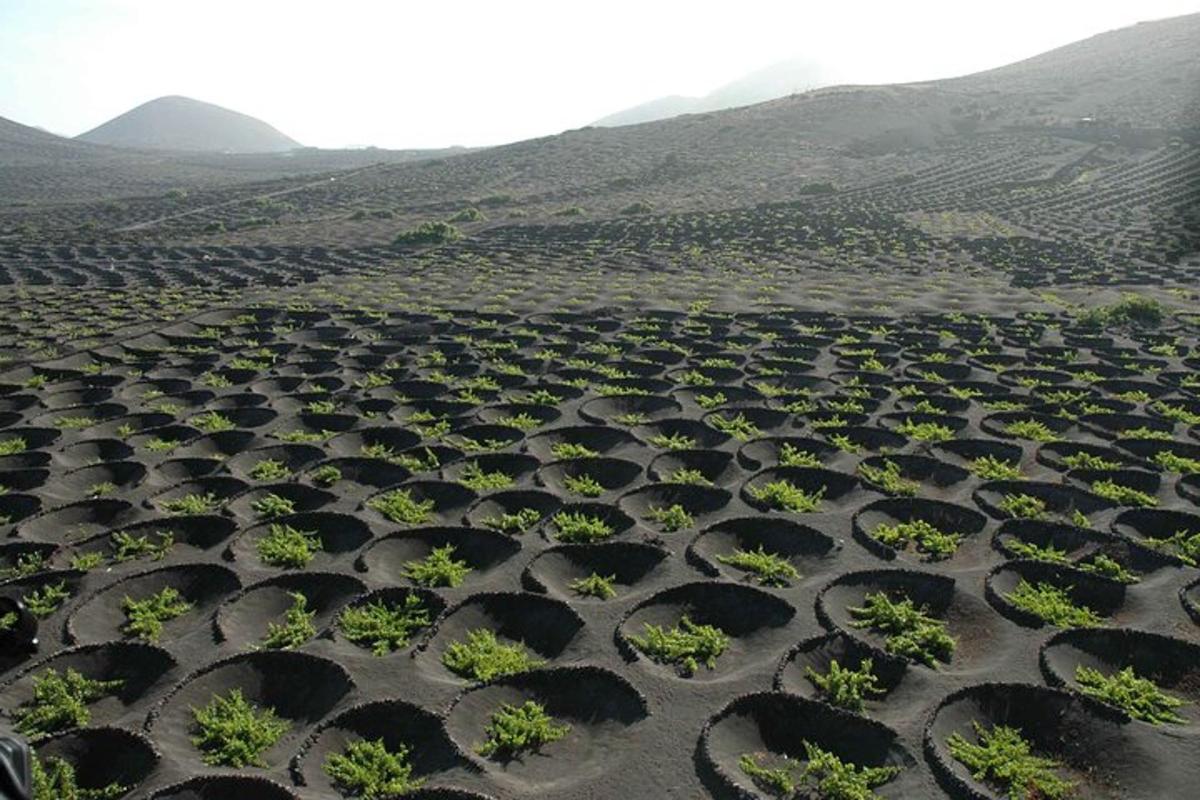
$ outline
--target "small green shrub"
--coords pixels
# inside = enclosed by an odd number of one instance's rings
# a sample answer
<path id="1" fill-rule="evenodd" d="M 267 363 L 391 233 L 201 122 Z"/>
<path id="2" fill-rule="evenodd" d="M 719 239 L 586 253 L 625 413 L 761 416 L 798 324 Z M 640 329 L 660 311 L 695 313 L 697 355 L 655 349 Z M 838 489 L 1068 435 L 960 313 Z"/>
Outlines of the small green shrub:
<path id="1" fill-rule="evenodd" d="M 376 458 L 394 464 L 396 464 L 397 452 L 389 446 L 381 442 L 371 445 L 362 445 L 359 450 L 364 458 Z M 412 471 L 421 471 L 419 470 L 409 470 Z"/>
<path id="2" fill-rule="evenodd" d="M 1037 442 L 1044 443 L 1061 441 L 1062 437 L 1051 429 L 1043 422 L 1039 420 L 1027 419 L 1010 422 L 1004 427 L 1004 431 L 1012 436 Z"/>
<path id="3" fill-rule="evenodd" d="M 990 481 L 1013 480 L 1023 480 L 1024 476 L 1018 465 L 990 455 L 984 455 L 973 460 L 968 466 L 968 470 L 973 474 L 983 480 Z"/>
<path id="4" fill-rule="evenodd" d="M 257 371 L 268 369 L 270 366 L 270 361 L 259 360 L 243 357 L 232 358 L 227 366 L 231 369 Z M 209 432 L 214 432 L 217 430 L 229 430 L 234 425 L 225 417 L 213 411 L 213 418 L 214 430 Z"/>
<path id="5" fill-rule="evenodd" d="M 507 205 L 517 201 L 513 195 L 506 193 L 497 193 L 480 198 L 478 202 L 479 206 L 490 207 L 495 207 Z"/>
<path id="6" fill-rule="evenodd" d="M 285 612 L 284 621 L 280 623 L 272 622 L 268 624 L 267 632 L 262 641 L 262 648 L 273 650 L 289 650 L 301 646 L 317 633 L 313 623 L 317 612 L 308 610 L 308 598 L 300 592 L 288 592 L 288 596 L 292 598 L 292 606 Z"/>
<path id="7" fill-rule="evenodd" d="M 227 417 L 215 411 L 212 411 L 195 417 L 190 420 L 191 425 L 206 433 L 213 433 L 230 430 L 236 427 L 235 423 Z"/>
<path id="8" fill-rule="evenodd" d="M 538 389 L 529 392 L 517 402 L 533 405 L 555 406 L 562 402 L 562 398 L 546 389 Z"/>
<path id="9" fill-rule="evenodd" d="M 683 434 L 675 433 L 677 434 L 658 434 L 652 437 L 648 440 L 651 445 L 657 448 L 667 450 L 682 450 L 691 449 L 696 446 L 696 440 Z"/>
<path id="10" fill-rule="evenodd" d="M 1186 530 L 1179 530 L 1169 537 L 1158 538 L 1148 537 L 1141 542 L 1153 549 L 1175 556 L 1190 566 L 1197 566 L 1200 562 L 1200 531 L 1194 533 Z"/>
<path id="11" fill-rule="evenodd" d="M 1200 414 L 1192 412 L 1182 405 L 1172 405 L 1166 401 L 1159 401 L 1154 404 L 1153 408 L 1164 417 L 1168 419 L 1188 425 L 1200 425 Z"/>
<path id="12" fill-rule="evenodd" d="M 809 426 L 815 430 L 819 431 L 824 430 L 834 430 L 847 427 L 848 423 L 846 419 L 838 413 L 828 417 L 814 418 L 808 420 Z M 858 445 L 851 442 L 852 446 L 857 450 L 847 450 L 847 452 L 854 452 L 861 449 Z"/>
<path id="13" fill-rule="evenodd" d="M 541 666 L 543 662 L 532 657 L 521 644 L 502 645 L 492 630 L 482 628 L 468 631 L 466 642 L 454 642 L 447 646 L 442 656 L 442 662 L 449 670 L 462 677 L 476 681 L 489 681 L 495 678 L 525 672 Z"/>
<path id="14" fill-rule="evenodd" d="M 1127 667 L 1107 676 L 1093 668 L 1078 665 L 1075 672 L 1075 679 L 1084 693 L 1123 710 L 1132 717 L 1154 725 L 1165 723 L 1183 724 L 1187 720 L 1176 713 L 1176 709 L 1186 705 L 1186 701 L 1174 697 L 1166 693 L 1150 680 L 1137 676 L 1132 667 Z"/>
<path id="15" fill-rule="evenodd" d="M 430 587 L 458 587 L 472 570 L 467 564 L 467 562 L 453 559 L 456 549 L 453 544 L 447 544 L 441 547 L 433 548 L 425 559 L 408 561 L 403 566 L 403 575 L 419 586 Z"/>
<path id="16" fill-rule="evenodd" d="M 663 508 L 651 506 L 646 516 L 659 525 L 664 532 L 676 532 L 694 525 L 695 521 L 691 514 L 680 504 L 674 504 L 669 507 Z"/>
<path id="17" fill-rule="evenodd" d="M 790 581 L 800 578 L 800 572 L 785 558 L 777 554 L 766 551 L 761 543 L 756 549 L 748 551 L 737 548 L 730 554 L 716 556 L 719 562 L 750 573 L 760 585 L 780 587 L 787 586 Z"/>
<path id="18" fill-rule="evenodd" d="M 645 622 L 643 636 L 631 636 L 630 640 L 636 648 L 656 662 L 675 665 L 683 675 L 690 676 L 698 670 L 701 663 L 710 669 L 715 668 L 716 660 L 728 648 L 729 640 L 725 633 L 715 626 L 695 623 L 685 614 L 674 628 L 669 629 Z"/>
<path id="19" fill-rule="evenodd" d="M 502 439 L 489 438 L 482 442 L 463 435 L 459 435 L 446 441 L 468 453 L 495 452 L 508 446 L 509 442 Z M 465 398 L 461 392 L 457 399 L 476 405 L 480 404 L 483 400 Z"/>
<path id="20" fill-rule="evenodd" d="M 419 596 L 411 594 L 406 596 L 403 604 L 389 604 L 382 601 L 374 601 L 361 606 L 353 606 L 346 609 L 339 615 L 338 626 L 345 637 L 356 644 L 370 647 L 374 655 L 383 656 L 406 646 L 416 632 L 431 625 L 431 613 Z"/>
<path id="21" fill-rule="evenodd" d="M 856 399 L 852 398 L 839 400 L 833 399 L 826 400 L 826 405 L 831 409 L 839 412 L 848 414 L 855 413 L 859 414 L 864 413 L 864 407 L 862 403 Z"/>
<path id="22" fill-rule="evenodd" d="M 262 562 L 269 566 L 294 569 L 305 568 L 322 548 L 322 543 L 318 535 L 314 532 L 301 531 L 289 525 L 274 523 L 269 526 L 268 534 L 257 541 L 256 548 Z"/>
<path id="23" fill-rule="evenodd" d="M 1029 405 L 1028 401 L 1019 400 L 997 399 L 984 402 L 984 407 L 992 411 L 1000 412 L 1019 411 L 1027 409 Z M 998 371 L 1002 370 L 1003 366 L 999 366 L 992 368 Z"/>
<path id="24" fill-rule="evenodd" d="M 167 586 L 159 592 L 139 600 L 135 600 L 127 596 L 122 600 L 122 609 L 127 617 L 122 629 L 124 633 L 150 643 L 157 642 L 163 631 L 164 623 L 183 615 L 193 608 L 193 604 L 185 599 L 175 588 Z"/>
<path id="25" fill-rule="evenodd" d="M 1005 542 L 1005 546 L 1016 556 L 1020 558 L 1026 558 L 1053 564 L 1068 565 L 1073 564 L 1066 552 L 1051 545 L 1041 546 L 1018 539 L 1012 539 Z"/>
<path id="26" fill-rule="evenodd" d="M 598 457 L 600 453 L 584 445 L 565 442 L 559 442 L 551 446 L 551 452 L 555 458 L 564 460 L 571 459 L 581 459 Z"/>
<path id="27" fill-rule="evenodd" d="M 1062 458 L 1062 463 L 1069 469 L 1100 470 L 1111 470 L 1118 469 L 1122 466 L 1120 462 L 1110 460 L 1094 454 L 1081 451 Z"/>
<path id="28" fill-rule="evenodd" d="M 18 554 L 10 567 L 0 568 L 0 580 L 7 580 L 11 578 L 26 577 L 42 571 L 47 568 L 44 555 L 36 550 L 30 552 Z"/>
<path id="29" fill-rule="evenodd" d="M 288 443 L 319 443 L 325 441 L 335 434 L 330 431 L 307 431 L 300 429 L 289 431 L 276 433 L 279 439 Z"/>
<path id="30" fill-rule="evenodd" d="M 946 739 L 951 756 L 968 768 L 975 779 L 999 788 L 1011 800 L 1064 800 L 1074 794 L 1074 784 L 1061 778 L 1055 771 L 1062 765 L 1056 760 L 1034 755 L 1030 744 L 1015 727 L 996 725 L 989 731 L 977 722 L 972 722 L 978 743 L 972 743 L 956 732 Z"/>
<path id="31" fill-rule="evenodd" d="M 100 551 L 91 551 L 76 554 L 72 556 L 69 562 L 70 568 L 84 572 L 89 571 L 98 567 L 104 563 L 105 557 Z"/>
<path id="32" fill-rule="evenodd" d="M 474 222 L 486 220 L 486 216 L 478 209 L 474 207 L 466 207 L 457 212 L 449 218 L 449 222 L 453 223 L 464 222 Z"/>
<path id="33" fill-rule="evenodd" d="M 999 504 L 1000 509 L 1014 518 L 1041 520 L 1045 519 L 1047 515 L 1047 507 L 1045 501 L 1034 496 L 1023 494 L 1007 494 Z"/>
<path id="34" fill-rule="evenodd" d="M 1079 569 L 1123 583 L 1130 584 L 1139 582 L 1139 578 L 1124 565 L 1104 553 L 1097 553 L 1089 559 L 1079 561 L 1074 565 Z"/>
<path id="35" fill-rule="evenodd" d="M 510 535 L 520 535 L 539 523 L 543 515 L 534 508 L 523 508 L 514 513 L 502 513 L 497 516 L 490 516 L 482 520 L 482 526 Z"/>
<path id="36" fill-rule="evenodd" d="M 532 430 L 542 424 L 537 418 L 524 412 L 497 420 L 497 424 L 518 429 L 527 432 Z"/>
<path id="37" fill-rule="evenodd" d="M 1123 439 L 1161 441 L 1169 442 L 1174 441 L 1174 437 L 1171 432 L 1154 429 L 1146 426 L 1140 426 L 1140 427 L 1125 429 L 1119 432 L 1118 438 Z"/>
<path id="38" fill-rule="evenodd" d="M 840 451 L 851 454 L 860 454 L 866 449 L 846 434 L 836 433 L 830 433 L 828 437 L 829 442 L 835 446 Z"/>
<path id="39" fill-rule="evenodd" d="M 367 372 L 363 377 L 355 381 L 355 386 L 360 389 L 367 391 L 391 385 L 391 378 L 385 374 L 373 372 Z"/>
<path id="40" fill-rule="evenodd" d="M 1035 586 L 1022 578 L 1013 591 L 1002 595 L 1015 607 L 1035 616 L 1052 625 L 1065 628 L 1084 627 L 1095 627 L 1103 624 L 1103 619 L 1091 609 L 1084 606 L 1078 606 L 1073 603 L 1067 591 L 1042 581 Z"/>
<path id="41" fill-rule="evenodd" d="M 403 489 L 396 489 L 367 501 L 367 505 L 395 523 L 410 525 L 424 525 L 430 520 L 436 504 L 432 499 L 417 501 L 413 499 L 409 490 Z"/>
<path id="42" fill-rule="evenodd" d="M 1119 484 L 1111 479 L 1093 481 L 1091 488 L 1093 492 L 1101 497 L 1112 501 L 1120 505 L 1144 507 L 1158 506 L 1158 500 L 1154 496 L 1139 490 Z"/>
<path id="43" fill-rule="evenodd" d="M 514 479 L 502 471 L 484 472 L 477 462 L 471 462 L 464 467 L 458 481 L 466 487 L 478 492 L 508 488 L 513 485 Z"/>
<path id="44" fill-rule="evenodd" d="M 272 459 L 263 459 L 256 463 L 255 465 L 249 472 L 250 477 L 259 481 L 280 481 L 288 479 L 291 475 L 291 471 L 286 466 L 284 462 Z"/>
<path id="45" fill-rule="evenodd" d="M 110 546 L 112 550 L 112 560 L 117 563 L 122 563 L 143 558 L 148 558 L 153 561 L 158 561 L 164 558 L 174 545 L 174 534 L 169 531 L 159 531 L 153 534 L 156 540 L 152 541 L 149 534 L 136 536 L 119 530 L 110 536 Z"/>
<path id="46" fill-rule="evenodd" d="M 713 485 L 704 475 L 700 470 L 681 468 L 676 469 L 676 470 L 665 477 L 665 482 L 674 484 L 708 486 Z"/>
<path id="47" fill-rule="evenodd" d="M 65 580 L 54 584 L 48 584 L 23 596 L 22 601 L 29 612 L 39 619 L 43 619 L 53 614 L 70 596 L 70 592 L 67 588 Z"/>
<path id="48" fill-rule="evenodd" d="M 617 594 L 614 584 L 617 576 L 611 575 L 606 577 L 594 572 L 587 577 L 574 580 L 569 583 L 569 587 L 578 594 L 585 596 L 590 596 L 602 600 L 612 599 Z"/>
<path id="49" fill-rule="evenodd" d="M 879 687 L 877 676 L 873 672 L 873 660 L 864 658 L 857 670 L 841 666 L 836 659 L 831 659 L 828 673 L 822 674 L 810 667 L 805 670 L 806 677 L 819 689 L 823 699 L 835 706 L 859 713 L 864 712 L 866 699 L 872 696 L 881 696 L 886 693 Z"/>
<path id="50" fill-rule="evenodd" d="M 789 443 L 784 443 L 778 452 L 778 462 L 780 466 L 789 467 L 806 467 L 813 468 L 822 466 L 820 458 L 810 452 L 802 450 Z"/>
<path id="51" fill-rule="evenodd" d="M 1117 302 L 1104 306 L 1093 307 L 1077 317 L 1078 324 L 1084 327 L 1101 328 L 1130 326 L 1142 328 L 1155 328 L 1161 325 L 1166 316 L 1166 309 L 1159 301 L 1132 293 L 1127 293 Z"/>
<path id="52" fill-rule="evenodd" d="M 858 473 L 866 482 L 886 493 L 894 496 L 911 497 L 916 496 L 921 485 L 916 481 L 903 477 L 899 465 L 890 460 L 884 460 L 882 467 L 874 467 L 862 462 L 858 467 Z"/>
<path id="53" fill-rule="evenodd" d="M 775 481 L 769 482 L 760 488 L 751 488 L 750 493 L 753 498 L 773 508 L 789 511 L 795 513 L 809 513 L 819 511 L 826 490 L 825 486 L 813 493 L 807 492 L 795 486 L 785 478 Z"/>
<path id="54" fill-rule="evenodd" d="M 739 758 L 739 767 L 756 786 L 774 796 L 787 799 L 797 797 L 797 777 L 792 774 L 796 772 L 803 774 L 803 766 L 793 762 L 790 758 L 784 757 L 782 766 L 768 767 L 758 762 L 764 757 L 760 755 L 744 754 Z"/>
<path id="55" fill-rule="evenodd" d="M 959 533 L 945 533 L 924 520 L 916 519 L 894 525 L 879 524 L 873 534 L 873 538 L 890 547 L 901 550 L 912 544 L 935 560 L 947 558 L 955 553 L 963 538 Z"/>
<path id="56" fill-rule="evenodd" d="M 271 519 L 295 513 L 295 502 L 274 493 L 269 493 L 251 503 L 251 509 L 261 518 Z"/>
<path id="57" fill-rule="evenodd" d="M 415 246 L 438 245 L 449 243 L 462 238 L 462 232 L 453 225 L 442 221 L 424 222 L 415 228 L 401 232 L 393 240 L 393 246 Z"/>
<path id="58" fill-rule="evenodd" d="M 924 608 L 917 608 L 911 599 L 905 597 L 895 601 L 882 592 L 865 595 L 864 606 L 848 608 L 854 620 L 854 627 L 874 630 L 885 637 L 885 649 L 889 652 L 919 661 L 934 668 L 938 661 L 948 661 L 954 650 L 956 643 L 946 630 L 944 622 L 930 616 Z"/>
<path id="59" fill-rule="evenodd" d="M 267 767 L 261 756 L 279 741 L 290 730 L 290 723 L 279 718 L 272 709 L 260 709 L 245 699 L 240 689 L 232 689 L 226 697 L 214 696 L 204 708 L 192 708 L 195 734 L 191 742 L 202 751 L 202 759 L 207 765 L 230 767 L 239 769 L 248 766 Z"/>
<path id="60" fill-rule="evenodd" d="M 54 755 L 43 759 L 34 756 L 31 763 L 33 800 L 114 800 L 129 792 L 130 787 L 113 782 L 101 788 L 86 788 L 79 786 L 74 767 L 67 761 Z"/>
<path id="61" fill-rule="evenodd" d="M 1164 450 L 1156 454 L 1153 461 L 1166 471 L 1189 475 L 1194 474 L 1200 474 L 1200 459 L 1189 458 L 1180 456 L 1170 451 Z"/>
<path id="62" fill-rule="evenodd" d="M 233 381 L 215 372 L 205 372 L 200 378 L 199 383 L 204 386 L 208 386 L 212 389 L 228 389 L 229 386 L 233 386 Z"/>
<path id="63" fill-rule="evenodd" d="M 25 452 L 27 448 L 27 443 L 25 439 L 21 437 L 15 437 L 0 441 L 0 456 L 4 456 L 13 455 Z"/>
<path id="64" fill-rule="evenodd" d="M 810 742 L 804 741 L 807 761 L 804 772 L 808 780 L 815 785 L 817 796 L 831 800 L 868 800 L 875 797 L 873 789 L 886 783 L 900 773 L 900 767 L 860 767 L 848 762 L 844 762 L 831 752 L 823 750 Z"/>
<path id="65" fill-rule="evenodd" d="M 54 421 L 54 425 L 63 430 L 80 430 L 94 425 L 96 422 L 95 418 L 84 416 L 65 416 L 59 418 Z"/>
<path id="66" fill-rule="evenodd" d="M 323 768 L 334 784 L 343 794 L 368 800 L 391 800 L 421 787 L 425 782 L 412 777 L 413 767 L 409 760 L 409 749 L 401 744 L 394 750 L 389 750 L 382 739 L 372 740 L 358 740 L 349 743 L 343 752 L 329 754 Z"/>
<path id="67" fill-rule="evenodd" d="M 342 480 L 343 476 L 341 470 L 332 465 L 325 465 L 316 469 L 312 474 L 312 478 L 313 482 L 321 486 L 329 487 Z"/>
<path id="68" fill-rule="evenodd" d="M 716 414 L 708 418 L 708 423 L 717 430 L 731 436 L 740 441 L 747 441 L 762 435 L 762 431 L 742 413 L 738 413 L 735 417 L 729 418 Z"/>
<path id="69" fill-rule="evenodd" d="M 739 767 L 758 787 L 781 798 L 820 798 L 824 800 L 872 800 L 877 797 L 873 789 L 890 781 L 902 770 L 898 767 L 862 767 L 843 761 L 833 753 L 804 740 L 805 760 L 803 764 L 785 757 L 779 767 L 767 767 L 759 762 L 764 756 L 757 754 L 743 754 L 739 760 Z"/>
<path id="70" fill-rule="evenodd" d="M 565 488 L 572 493 L 591 498 L 598 497 L 603 494 L 605 490 L 602 484 L 588 474 L 582 474 L 578 476 L 564 475 L 563 482 Z"/>
<path id="71" fill-rule="evenodd" d="M 607 539 L 613 535 L 614 529 L 601 518 L 588 515 L 582 512 L 559 512 L 553 518 L 553 523 L 557 529 L 556 538 L 560 541 L 568 543 L 591 543 Z"/>
<path id="72" fill-rule="evenodd" d="M 87 726 L 92 717 L 88 706 L 105 696 L 115 693 L 123 686 L 124 680 L 99 681 L 89 679 L 75 669 L 69 668 L 62 674 L 51 667 L 33 678 L 33 700 L 14 710 L 12 716 L 17 732 L 35 740 L 66 729 Z"/>
<path id="73" fill-rule="evenodd" d="M 160 506 L 164 512 L 171 515 L 201 515 L 210 513 L 220 506 L 220 501 L 213 493 L 199 494 L 191 493 L 175 499 L 163 502 Z"/>
<path id="74" fill-rule="evenodd" d="M 904 423 L 897 427 L 898 432 L 915 440 L 929 442 L 942 442 L 953 438 L 955 432 L 950 427 L 931 421 L 915 423 L 910 419 L 906 419 Z"/>
<path id="75" fill-rule="evenodd" d="M 494 713 L 485 729 L 487 739 L 475 749 L 481 756 L 508 759 L 527 751 L 536 751 L 545 745 L 565 737 L 570 731 L 570 725 L 557 725 L 542 705 L 530 700 L 519 706 L 504 704 Z"/>

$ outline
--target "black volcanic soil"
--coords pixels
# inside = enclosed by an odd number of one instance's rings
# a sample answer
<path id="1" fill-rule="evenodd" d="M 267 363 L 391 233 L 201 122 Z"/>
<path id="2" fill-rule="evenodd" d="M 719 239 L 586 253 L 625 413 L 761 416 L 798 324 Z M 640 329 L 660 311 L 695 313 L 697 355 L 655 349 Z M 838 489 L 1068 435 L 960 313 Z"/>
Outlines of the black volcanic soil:
<path id="1" fill-rule="evenodd" d="M 1194 97 L 1197 17 L 1129 29 L 961 83 L 827 89 L 749 108 L 605 131 L 592 129 L 420 163 L 398 164 L 399 155 L 299 153 L 290 166 L 224 156 L 120 156 L 0 124 L 0 596 L 40 611 L 38 651 L 0 653 L 0 722 L 31 696 L 34 676 L 54 666 L 127 683 L 91 706 L 92 722 L 41 745 L 74 761 L 87 780 L 122 779 L 136 799 L 334 798 L 322 760 L 355 737 L 410 746 L 421 799 L 766 798 L 737 766 L 741 754 L 803 755 L 806 740 L 859 764 L 900 766 L 879 797 L 995 797 L 947 758 L 946 737 L 977 722 L 1015 725 L 1091 797 L 1187 798 L 1199 781 L 1200 572 L 1190 536 L 1200 535 L 1200 166 Z M 235 687 L 291 724 L 260 769 L 213 770 L 190 741 L 191 708 Z M 876 591 L 914 599 L 957 640 L 953 657 L 936 667 L 887 654 L 884 637 L 855 625 L 851 610 Z M 1072 676 L 1077 665 L 1134 670 L 1188 701 L 1184 725 L 1152 727 L 1082 697 Z M 496 705 L 526 699 L 540 702 L 573 733 L 524 758 L 501 764 L 474 749 Z M 727 650 L 691 677 L 638 651 L 632 638 L 685 617 L 723 630 Z M 444 648 L 483 627 L 542 662 L 536 670 L 477 685 L 448 671 Z M 348 640 L 338 623 L 345 610 L 415 599 L 429 612 L 407 643 L 382 656 Z M 1104 618 L 1096 630 L 1060 630 L 1032 619 L 1006 599 L 1022 579 L 1057 587 Z M 807 674 L 872 660 L 883 691 L 858 715 L 831 708 Z M 123 604 L 173 587 L 193 605 L 151 646 L 125 636 Z M 878 527 L 921 520 L 962 538 L 949 558 L 879 544 Z M 308 597 L 317 634 L 291 653 L 255 649 L 289 605 L 292 591 Z M 1080 313 L 1133 292 L 1163 304 L 1152 326 L 1082 324 Z M 456 216 L 462 238 L 437 246 L 393 246 L 398 231 Z M 263 539 L 289 529 L 312 545 L 311 557 L 285 567 L 262 560 Z M 454 585 L 415 586 L 410 565 L 439 553 L 462 565 Z M 746 553 L 777 556 L 786 574 L 773 583 L 730 560 Z M 580 580 L 611 579 L 612 598 L 581 593 Z M 811 511 L 769 501 L 823 493 Z M 1132 582 L 1100 574 L 1115 562 Z"/>
<path id="2" fill-rule="evenodd" d="M 0 439 L 23 442 L 4 457 L 4 595 L 18 599 L 60 583 L 70 596 L 41 623 L 40 651 L 6 665 L 11 708 L 30 697 L 32 676 L 50 665 L 126 679 L 126 690 L 93 706 L 93 724 L 144 733 L 160 755 L 137 786 L 138 796 L 199 797 L 245 788 L 203 766 L 188 738 L 189 708 L 235 686 L 292 721 L 288 736 L 237 780 L 267 795 L 325 798 L 332 791 L 319 763 L 356 735 L 409 744 L 428 792 L 455 790 L 492 798 L 589 796 L 740 797 L 754 791 L 736 765 L 741 752 L 803 753 L 802 741 L 825 742 L 848 759 L 902 765 L 903 773 L 880 796 L 938 796 L 958 772 L 919 755 L 943 750 L 942 721 L 1000 713 L 975 697 L 994 685 L 1072 687 L 1075 663 L 1136 668 L 1192 702 L 1199 696 L 1187 655 L 1200 646 L 1198 575 L 1176 550 L 1154 545 L 1200 520 L 1183 475 L 1163 470 L 1149 450 L 1109 438 L 1131 420 L 1059 429 L 1067 441 L 1043 444 L 1006 435 L 989 402 L 998 397 L 1052 414 L 1034 387 L 1004 385 L 968 349 L 1038 364 L 1052 358 L 1058 335 L 1024 317 L 995 314 L 977 326 L 942 318 L 960 345 L 934 366 L 962 365 L 964 378 L 876 383 L 870 370 L 842 369 L 845 345 L 803 315 L 591 312 L 525 317 L 458 310 L 441 321 L 418 313 L 274 308 L 232 310 L 159 335 L 190 343 L 201 326 L 256 341 L 175 353 L 116 343 L 0 380 L 11 418 Z M 875 590 L 910 597 L 946 624 L 958 647 L 938 668 L 886 654 L 882 637 L 855 626 L 849 611 Z M 575 733 L 535 756 L 501 765 L 474 752 L 491 708 L 523 698 L 539 699 Z M 345 639 L 336 626 L 343 609 L 421 597 L 433 621 L 396 652 L 380 656 Z M 819 326 L 891 355 L 897 375 L 929 370 L 926 320 L 826 314 Z M 650 624 L 671 627 L 684 617 L 722 629 L 730 643 L 714 665 L 690 675 L 650 659 L 631 643 Z M 478 686 L 448 672 L 441 659 L 446 647 L 483 627 L 543 662 L 537 671 Z M 208 432 L 157 418 L 97 437 L 82 423 L 47 429 L 44 421 L 84 415 L 73 397 L 54 413 L 52 397 L 90 388 L 121 398 L 129 421 L 187 396 L 187 415 L 228 429 Z M 1005 597 L 1021 579 L 1060 587 L 1105 616 L 1101 630 L 1059 632 L 1014 609 Z M 1139 780 L 1169 753 L 1196 752 L 1195 709 L 1187 708 L 1189 724 L 1167 731 L 1123 720 L 1113 734 L 1136 744 L 1119 766 Z M 835 711 L 822 700 L 806 670 L 858 665 L 872 659 L 884 692 L 859 715 Z M 152 646 L 126 640 L 122 598 L 146 597 L 169 586 L 194 605 Z M 920 520 L 962 537 L 956 553 L 942 560 L 882 546 L 870 536 L 880 526 Z M 258 652 L 256 645 L 290 605 L 292 591 L 306 596 L 318 634 L 294 653 Z M 288 526 L 320 543 L 307 564 L 286 569 L 263 562 L 257 548 L 274 527 Z M 447 547 L 466 570 L 458 586 L 416 587 L 407 566 Z M 762 551 L 783 558 L 797 573 L 773 586 L 726 561 L 735 553 Z M 772 507 L 760 496 L 765 485 L 783 483 L 825 496 L 813 512 Z M 931 408 L 953 413 L 949 441 L 927 442 L 899 433 L 918 404 L 921 423 L 939 424 Z M 1140 510 L 1101 498 L 1092 488 L 1102 478 L 1153 493 L 1158 506 Z M 1193 396 L 1176 381 L 1143 401 L 1132 418 L 1162 420 L 1160 402 L 1192 409 Z M 1076 347 L 1070 366 L 1103 368 L 1112 348 L 1142 346 L 1135 336 Z M 897 470 L 915 493 L 882 492 L 860 475 L 859 466 Z M 1021 468 L 1023 480 L 984 480 L 969 470 L 984 455 Z M 1003 503 L 1017 493 L 1044 501 L 1044 519 L 1013 519 Z M 636 393 L 606 388 L 614 378 L 576 360 L 636 369 Z M 523 374 L 505 373 L 501 390 L 485 388 L 495 342 Z M 1117 560 L 1138 579 L 1125 585 L 1085 571 L 1101 555 Z M 1056 566 L 1014 558 L 1019 544 L 1059 549 L 1071 564 Z M 1135 469 L 1087 473 L 1062 461 L 1081 452 Z M 614 579 L 611 600 L 582 594 L 575 584 L 593 575 Z M 588 539 L 565 541 L 569 514 L 601 522 Z M 1200 331 L 1189 317 L 1172 319 L 1173 341 L 1193 346 Z M 400 489 L 411 505 L 389 517 L 371 507 Z M 1168 425 L 1179 458 L 1190 455 L 1191 426 Z M 235 374 L 264 347 L 284 342 L 249 376 Z M 790 703 L 802 711 L 793 728 L 770 716 Z M 122 541 L 171 546 L 119 556 Z M 1179 786 L 1183 758 L 1154 787 Z M 829 413 L 781 408 L 801 398 Z M 655 341 L 633 342 L 625 334 L 652 329 Z M 656 514 L 677 507 L 682 518 L 668 525 Z M 848 747 L 866 735 L 892 744 Z M 1165 373 L 1189 369 L 1176 354 Z M 761 363 L 788 367 L 763 377 Z"/>

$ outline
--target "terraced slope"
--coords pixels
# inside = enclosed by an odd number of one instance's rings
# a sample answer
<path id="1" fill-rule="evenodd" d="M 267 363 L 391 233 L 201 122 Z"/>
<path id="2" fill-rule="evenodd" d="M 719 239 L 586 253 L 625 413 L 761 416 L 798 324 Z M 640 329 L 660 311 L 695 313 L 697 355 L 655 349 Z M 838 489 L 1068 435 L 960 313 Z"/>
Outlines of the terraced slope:
<path id="1" fill-rule="evenodd" d="M 381 798 L 800 798 L 1184 797 L 1200 778 L 1200 150 L 1167 123 L 1161 100 L 1120 105 L 1157 129 L 1111 131 L 1027 119 L 1050 63 L 1111 56 L 1110 42 L 1153 40 L 1130 30 L 1023 68 L 998 117 L 979 125 L 962 89 L 947 85 L 847 88 L 716 115 L 556 137 L 431 161 L 221 183 L 215 155 L 185 161 L 210 178 L 164 188 L 163 176 L 107 161 L 88 178 L 115 195 L 0 207 L 0 600 L 38 616 L 38 651 L 0 646 L 0 720 L 28 733 L 53 780 L 97 795 L 161 800 Z M 2 173 L 49 198 L 69 170 Z M 157 189 L 113 199 L 143 181 Z"/>

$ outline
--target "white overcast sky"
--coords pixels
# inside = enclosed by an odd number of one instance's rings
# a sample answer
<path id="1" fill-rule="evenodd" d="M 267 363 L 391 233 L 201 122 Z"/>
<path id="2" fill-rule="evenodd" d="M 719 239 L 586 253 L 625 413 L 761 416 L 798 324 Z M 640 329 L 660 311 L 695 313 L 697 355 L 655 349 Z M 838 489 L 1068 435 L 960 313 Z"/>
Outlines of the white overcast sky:
<path id="1" fill-rule="evenodd" d="M 844 82 L 882 83 L 947 77 L 1002 65 L 1104 31 L 1146 20 L 1200 11 L 1200 0 L 1008 0 L 1000 3 L 906 0 L 815 2 L 612 0 L 601 2 L 513 0 L 337 0 L 330 2 L 287 0 L 0 0 L 0 116 L 67 135 L 79 134 L 149 99 L 168 94 L 186 95 L 257 116 L 308 146 L 374 145 L 399 148 L 494 144 L 560 132 L 665 94 L 703 94 L 760 67 L 789 58 L 811 57 Z"/>

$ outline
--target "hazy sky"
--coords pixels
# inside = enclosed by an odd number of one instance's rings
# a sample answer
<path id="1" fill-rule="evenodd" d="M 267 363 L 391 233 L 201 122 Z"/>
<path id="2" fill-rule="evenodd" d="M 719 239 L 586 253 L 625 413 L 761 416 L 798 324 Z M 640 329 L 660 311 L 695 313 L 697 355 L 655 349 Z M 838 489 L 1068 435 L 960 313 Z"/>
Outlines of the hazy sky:
<path id="1" fill-rule="evenodd" d="M 664 94 L 701 94 L 770 63 L 800 56 L 816 59 L 843 82 L 895 82 L 947 77 L 1002 65 L 1093 34 L 1145 20 L 1200 11 L 1200 0 L 1010 0 L 1000 3 L 883 0 L 878 2 L 608 0 L 601 2 L 510 0 L 336 0 L 330 3 L 295 0 L 0 0 L 0 116 L 73 136 L 154 97 L 178 93 L 258 116 L 304 144 L 329 147 L 369 144 L 398 148 L 493 144 L 561 132 Z"/>

